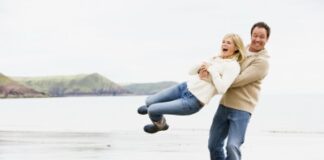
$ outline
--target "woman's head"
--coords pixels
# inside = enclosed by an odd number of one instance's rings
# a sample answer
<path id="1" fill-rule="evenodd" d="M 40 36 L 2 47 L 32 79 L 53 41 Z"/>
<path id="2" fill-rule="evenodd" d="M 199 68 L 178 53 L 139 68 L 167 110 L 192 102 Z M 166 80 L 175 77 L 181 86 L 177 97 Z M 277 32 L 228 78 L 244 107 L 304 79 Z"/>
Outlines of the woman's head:
<path id="1" fill-rule="evenodd" d="M 239 35 L 231 33 L 230 34 L 226 34 L 223 39 L 221 49 L 221 57 L 226 58 L 232 58 L 237 57 L 237 59 L 240 63 L 245 57 L 245 49 L 244 44 L 242 40 Z"/>

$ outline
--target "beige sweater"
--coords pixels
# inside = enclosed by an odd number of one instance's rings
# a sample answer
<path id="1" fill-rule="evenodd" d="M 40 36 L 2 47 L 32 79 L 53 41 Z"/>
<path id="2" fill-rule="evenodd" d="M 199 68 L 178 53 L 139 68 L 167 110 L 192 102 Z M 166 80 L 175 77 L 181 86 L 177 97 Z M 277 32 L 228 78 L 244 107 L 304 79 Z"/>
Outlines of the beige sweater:
<path id="1" fill-rule="evenodd" d="M 217 94 L 221 94 L 225 93 L 230 86 L 238 75 L 240 71 L 240 67 L 239 64 L 236 59 L 225 59 L 218 57 L 214 57 L 207 61 L 210 65 L 208 69 L 209 75 L 207 79 L 206 80 L 202 80 L 199 78 L 198 71 L 201 65 L 201 64 L 196 65 L 190 70 L 189 74 L 192 75 L 188 81 L 187 80 L 187 85 L 188 89 L 198 100 L 204 104 L 206 104 L 210 101 L 213 96 Z"/>
<path id="2" fill-rule="evenodd" d="M 265 49 L 257 53 L 252 53 L 247 50 L 247 56 L 245 60 L 240 64 L 241 68 L 241 73 L 236 79 L 231 86 L 227 91 L 222 97 L 220 103 L 228 107 L 244 111 L 251 113 L 253 112 L 258 101 L 259 95 L 260 93 L 262 80 L 266 77 L 269 68 L 269 64 L 268 59 L 269 57 Z"/>

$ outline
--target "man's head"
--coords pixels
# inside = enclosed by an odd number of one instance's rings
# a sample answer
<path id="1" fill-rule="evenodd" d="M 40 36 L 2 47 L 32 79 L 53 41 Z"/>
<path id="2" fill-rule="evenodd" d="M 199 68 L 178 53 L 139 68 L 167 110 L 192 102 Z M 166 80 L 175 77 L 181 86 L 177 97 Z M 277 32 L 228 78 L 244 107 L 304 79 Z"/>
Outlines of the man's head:
<path id="1" fill-rule="evenodd" d="M 258 22 L 253 25 L 251 29 L 251 42 L 249 50 L 253 52 L 257 52 L 263 50 L 269 38 L 270 34 L 270 28 L 266 23 L 262 22 Z"/>

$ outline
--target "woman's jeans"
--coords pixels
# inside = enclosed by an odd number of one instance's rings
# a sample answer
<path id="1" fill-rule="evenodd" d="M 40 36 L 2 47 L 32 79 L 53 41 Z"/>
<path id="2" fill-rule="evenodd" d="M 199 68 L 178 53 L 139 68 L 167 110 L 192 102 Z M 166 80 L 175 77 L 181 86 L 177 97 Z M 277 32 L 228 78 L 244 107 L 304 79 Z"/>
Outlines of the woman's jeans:
<path id="1" fill-rule="evenodd" d="M 209 137 L 208 146 L 210 152 L 210 156 L 211 160 L 240 160 L 241 158 L 240 146 L 244 143 L 245 134 L 251 115 L 249 112 L 242 111 L 230 108 L 220 104 L 214 117 L 212 125 L 210 129 L 210 133 Z M 227 155 L 225 159 L 224 148 L 224 141 L 227 136 L 226 151 Z"/>
<path id="2" fill-rule="evenodd" d="M 201 108 L 202 106 L 198 99 L 193 95 L 191 94 L 187 88 L 187 83 L 184 82 L 172 87 L 163 90 L 153 95 L 148 97 L 146 100 L 146 104 L 148 108 L 148 113 L 151 120 L 156 122 L 160 120 L 163 116 L 163 114 L 182 115 L 189 115 L 198 112 Z"/>

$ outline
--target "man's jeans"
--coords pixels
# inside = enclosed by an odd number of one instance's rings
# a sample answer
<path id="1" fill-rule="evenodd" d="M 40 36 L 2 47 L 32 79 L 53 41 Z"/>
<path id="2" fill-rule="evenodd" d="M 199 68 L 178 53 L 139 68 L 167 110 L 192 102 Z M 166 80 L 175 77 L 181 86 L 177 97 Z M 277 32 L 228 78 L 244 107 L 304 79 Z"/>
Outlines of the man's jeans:
<path id="1" fill-rule="evenodd" d="M 250 113 L 230 108 L 220 104 L 214 117 L 212 125 L 210 131 L 208 146 L 210 153 L 211 160 L 240 160 L 241 158 L 240 146 L 244 143 L 245 134 L 251 115 Z M 225 159 L 224 148 L 224 143 L 226 136 L 227 138 L 226 151 L 227 155 Z"/>
<path id="2" fill-rule="evenodd" d="M 153 95 L 148 97 L 146 100 L 146 104 L 148 108 L 148 113 L 151 119 L 151 120 L 156 122 L 158 121 L 162 118 L 163 114 L 182 115 L 189 115 L 197 112 L 202 108 L 201 104 L 197 98 L 188 91 L 187 87 L 187 83 L 182 83 L 177 85 L 163 90 Z"/>

